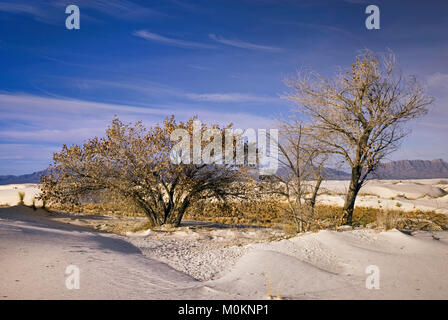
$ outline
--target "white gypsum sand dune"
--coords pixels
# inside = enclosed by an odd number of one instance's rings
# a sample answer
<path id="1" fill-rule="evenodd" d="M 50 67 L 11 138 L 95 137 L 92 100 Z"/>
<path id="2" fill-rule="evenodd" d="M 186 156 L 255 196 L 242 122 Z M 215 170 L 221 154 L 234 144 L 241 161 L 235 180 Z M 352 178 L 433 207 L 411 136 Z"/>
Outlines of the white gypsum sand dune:
<path id="1" fill-rule="evenodd" d="M 383 209 L 388 209 L 412 211 L 412 210 L 431 211 L 439 213 L 448 213 L 448 181 L 445 179 L 422 179 L 420 180 L 370 180 L 361 188 L 356 201 L 356 206 L 369 207 Z M 349 185 L 349 181 L 324 181 L 321 188 L 317 201 L 322 204 L 343 206 L 344 202 L 345 196 Z"/>
<path id="2" fill-rule="evenodd" d="M 1 241 L 0 254 L 0 299 L 148 299 L 195 298 L 194 293 L 183 292 L 185 289 L 197 286 L 199 282 L 159 261 L 144 257 L 137 248 L 120 237 L 112 234 L 101 234 L 81 228 L 52 221 L 41 215 L 46 213 L 40 209 L 37 213 L 26 207 L 20 206 L 8 208 L 0 208 L 0 237 Z M 68 290 L 65 285 L 66 277 L 65 272 L 68 265 L 75 265 L 80 268 L 80 289 Z"/>
<path id="3" fill-rule="evenodd" d="M 0 208 L 0 299 L 229 299 L 264 299 L 270 296 L 286 299 L 448 299 L 448 275 L 445 270 L 448 263 L 448 232 L 419 232 L 415 235 L 408 235 L 396 230 L 386 232 L 364 229 L 343 232 L 325 231 L 301 235 L 290 239 L 245 245 L 238 250 L 231 246 L 218 247 L 217 241 L 226 241 L 230 244 L 236 239 L 254 237 L 253 231 L 245 228 L 230 230 L 210 229 L 209 233 L 189 229 L 173 234 L 163 251 L 151 253 L 152 249 L 165 245 L 150 232 L 147 236 L 129 237 L 95 232 L 77 227 L 52 221 L 43 210 L 34 211 L 26 207 Z M 77 265 L 80 270 L 80 290 L 68 290 L 65 286 L 65 270 L 68 265 Z M 366 267 L 376 265 L 380 271 L 380 289 L 366 289 Z M 209 270 L 214 268 L 222 272 L 211 280 L 197 281 L 191 275 L 202 269 Z M 189 242 L 197 246 L 186 246 L 180 242 Z M 158 261 L 157 256 L 163 257 L 164 262 Z"/>
<path id="4" fill-rule="evenodd" d="M 34 198 L 36 205 L 41 205 L 41 202 L 35 199 L 40 193 L 39 185 L 35 184 L 11 184 L 9 185 L 0 185 L 0 205 L 7 205 L 11 206 L 16 205 L 19 201 L 19 193 L 21 192 L 25 194 L 24 201 L 25 205 L 31 205 Z"/>

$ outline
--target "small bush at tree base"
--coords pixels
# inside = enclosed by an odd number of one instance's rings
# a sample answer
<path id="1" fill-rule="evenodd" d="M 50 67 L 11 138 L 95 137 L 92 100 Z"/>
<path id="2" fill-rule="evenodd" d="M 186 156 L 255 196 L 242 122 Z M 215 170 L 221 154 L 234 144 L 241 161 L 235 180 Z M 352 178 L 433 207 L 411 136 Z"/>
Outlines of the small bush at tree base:
<path id="1" fill-rule="evenodd" d="M 18 193 L 19 199 L 18 205 L 24 205 L 25 192 L 20 192 Z"/>

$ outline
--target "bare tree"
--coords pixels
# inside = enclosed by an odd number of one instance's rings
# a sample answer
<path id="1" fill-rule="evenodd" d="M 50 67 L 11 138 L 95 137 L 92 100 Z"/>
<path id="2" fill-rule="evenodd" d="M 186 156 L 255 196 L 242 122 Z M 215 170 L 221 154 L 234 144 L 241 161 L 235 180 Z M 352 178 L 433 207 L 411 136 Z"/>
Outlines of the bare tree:
<path id="1" fill-rule="evenodd" d="M 270 184 L 269 191 L 279 195 L 285 197 L 288 204 L 288 213 L 292 216 L 296 223 L 298 232 L 308 231 L 314 221 L 314 209 L 317 195 L 323 180 L 323 170 L 325 162 L 328 160 L 328 154 L 313 141 L 310 141 L 307 130 L 300 121 L 284 122 L 280 131 L 282 140 L 278 142 L 278 147 L 280 156 L 279 161 L 281 165 L 281 169 L 275 174 L 269 177 Z"/>
<path id="2" fill-rule="evenodd" d="M 154 226 L 166 224 L 179 225 L 187 208 L 194 202 L 203 199 L 215 199 L 224 200 L 244 194 L 245 186 L 241 181 L 246 181 L 245 169 L 232 164 L 207 164 L 203 162 L 196 164 L 174 163 L 171 159 L 174 142 L 169 138 L 174 129 L 183 129 L 192 134 L 195 117 L 186 122 L 177 122 L 172 117 L 165 119 L 163 125 L 156 125 L 148 130 L 139 122 L 127 125 L 115 117 L 104 138 L 93 138 L 85 142 L 82 146 L 74 145 L 70 147 L 64 145 L 60 153 L 54 153 L 54 163 L 49 169 L 50 174 L 41 177 L 42 198 L 51 204 L 80 204 L 82 197 L 94 193 L 105 192 L 110 195 L 125 200 L 143 212 Z M 223 134 L 228 127 L 211 126 Z M 201 133 L 208 127 L 202 124 Z"/>
<path id="3" fill-rule="evenodd" d="M 397 70 L 395 55 L 390 52 L 385 55 L 379 56 L 367 50 L 357 58 L 349 71 L 340 71 L 335 78 L 330 79 L 313 72 L 306 74 L 299 73 L 297 78 L 286 80 L 287 84 L 293 91 L 286 97 L 298 105 L 298 111 L 308 116 L 313 133 L 311 134 L 316 142 L 322 144 L 333 153 L 342 156 L 351 169 L 351 179 L 343 210 L 343 222 L 351 225 L 355 201 L 359 190 L 384 157 L 397 149 L 400 141 L 408 132 L 402 125 L 408 121 L 425 115 L 433 99 L 425 94 L 423 89 L 414 77 L 405 77 Z"/>

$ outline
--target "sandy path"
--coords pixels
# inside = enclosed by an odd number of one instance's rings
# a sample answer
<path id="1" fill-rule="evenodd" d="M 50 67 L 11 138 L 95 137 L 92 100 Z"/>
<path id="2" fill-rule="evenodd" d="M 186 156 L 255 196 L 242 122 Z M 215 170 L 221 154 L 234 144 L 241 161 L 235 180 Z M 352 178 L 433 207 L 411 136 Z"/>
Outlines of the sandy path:
<path id="1" fill-rule="evenodd" d="M 160 299 L 189 297 L 194 298 L 196 294 L 184 290 L 199 285 L 194 279 L 158 261 L 144 257 L 136 247 L 114 235 L 91 232 L 84 229 L 57 223 L 38 217 L 34 218 L 21 214 L 24 209 L 15 207 L 1 209 L 0 222 L 0 299 L 114 299 Z M 65 272 L 67 265 L 77 265 L 80 269 L 80 290 L 68 290 L 65 285 L 66 276 Z"/>

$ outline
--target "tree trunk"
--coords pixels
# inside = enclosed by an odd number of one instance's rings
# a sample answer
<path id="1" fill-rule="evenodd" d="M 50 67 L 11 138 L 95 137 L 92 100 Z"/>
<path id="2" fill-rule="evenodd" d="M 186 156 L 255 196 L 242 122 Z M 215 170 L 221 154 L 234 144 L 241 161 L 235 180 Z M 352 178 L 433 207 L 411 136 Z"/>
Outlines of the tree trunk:
<path id="1" fill-rule="evenodd" d="M 310 203 L 311 215 L 314 220 L 314 209 L 316 202 L 316 200 L 320 186 L 323 180 L 322 176 L 319 176 L 317 179 L 315 186 L 314 186 L 312 195 L 310 199 Z"/>
<path id="2" fill-rule="evenodd" d="M 143 207 L 144 212 L 146 216 L 150 222 L 151 226 L 159 226 L 160 224 L 157 220 L 154 213 L 149 209 L 146 207 L 140 206 Z"/>
<path id="3" fill-rule="evenodd" d="M 343 209 L 343 220 L 344 224 L 350 225 L 352 224 L 352 220 L 354 209 L 356 198 L 360 188 L 361 166 L 357 166 L 352 169 L 352 173 L 348 193 L 347 193 Z"/>
<path id="4" fill-rule="evenodd" d="M 183 216 L 186 210 L 190 204 L 190 202 L 187 197 L 187 199 L 184 200 L 181 206 L 178 211 L 176 219 L 175 224 L 176 227 L 180 226 Z"/>

